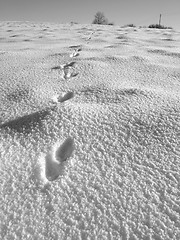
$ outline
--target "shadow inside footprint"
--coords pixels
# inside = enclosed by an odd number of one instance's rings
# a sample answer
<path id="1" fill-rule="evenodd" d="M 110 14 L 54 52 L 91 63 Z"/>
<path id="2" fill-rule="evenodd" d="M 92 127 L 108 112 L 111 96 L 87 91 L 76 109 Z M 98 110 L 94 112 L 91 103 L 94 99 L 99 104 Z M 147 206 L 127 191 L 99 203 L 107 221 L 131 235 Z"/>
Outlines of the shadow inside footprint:
<path id="1" fill-rule="evenodd" d="M 9 36 L 12 38 L 20 36 L 21 35 L 11 35 L 13 36 Z"/>
<path id="2" fill-rule="evenodd" d="M 71 62 L 69 63 L 68 63 L 63 66 L 64 68 L 73 67 L 74 66 L 76 62 Z"/>
<path id="3" fill-rule="evenodd" d="M 75 77 L 80 73 L 73 73 L 69 75 L 67 75 L 67 78 L 71 78 Z"/>
<path id="4" fill-rule="evenodd" d="M 82 46 L 80 45 L 73 45 L 68 48 L 80 48 Z"/>
<path id="5" fill-rule="evenodd" d="M 69 158 L 70 157 L 74 149 L 74 140 L 70 137 L 68 138 L 67 138 L 61 146 L 60 145 L 58 149 L 57 147 L 57 150 L 55 154 L 55 156 L 58 162 L 59 161 L 60 163 L 66 161 L 68 157 Z"/>
<path id="6" fill-rule="evenodd" d="M 59 146 L 56 144 L 54 147 L 53 151 L 47 154 L 45 158 L 45 173 L 46 177 L 49 181 L 53 181 L 57 179 L 59 176 L 63 174 L 65 165 L 64 164 L 64 163 L 71 155 L 74 149 L 74 140 L 70 137 L 69 137 Z"/>

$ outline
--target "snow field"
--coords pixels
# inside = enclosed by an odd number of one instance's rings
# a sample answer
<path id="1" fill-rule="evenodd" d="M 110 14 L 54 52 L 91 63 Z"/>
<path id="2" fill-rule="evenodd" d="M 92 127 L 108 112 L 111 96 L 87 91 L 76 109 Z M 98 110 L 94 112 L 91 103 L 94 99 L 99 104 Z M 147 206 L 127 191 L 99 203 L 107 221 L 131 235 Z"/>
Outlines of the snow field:
<path id="1" fill-rule="evenodd" d="M 160 31 L 141 29 L 121 28 L 117 26 L 93 26 L 44 24 L 7 22 L 0 25 L 4 38 L 0 40 L 1 79 L 0 84 L 1 138 L 0 142 L 1 166 L 0 183 L 1 235 L 2 239 L 131 239 L 180 239 L 180 233 L 179 176 L 180 168 L 180 142 L 179 133 L 180 125 L 179 68 L 180 34 L 171 30 Z"/>

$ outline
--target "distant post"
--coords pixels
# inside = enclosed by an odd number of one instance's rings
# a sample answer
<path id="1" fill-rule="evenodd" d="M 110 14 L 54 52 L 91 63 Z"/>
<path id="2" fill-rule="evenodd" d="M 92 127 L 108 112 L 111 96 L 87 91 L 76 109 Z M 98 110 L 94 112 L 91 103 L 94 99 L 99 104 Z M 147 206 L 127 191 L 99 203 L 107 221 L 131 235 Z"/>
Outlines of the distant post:
<path id="1" fill-rule="evenodd" d="M 160 13 L 159 22 L 159 27 L 161 24 L 161 15 Z"/>

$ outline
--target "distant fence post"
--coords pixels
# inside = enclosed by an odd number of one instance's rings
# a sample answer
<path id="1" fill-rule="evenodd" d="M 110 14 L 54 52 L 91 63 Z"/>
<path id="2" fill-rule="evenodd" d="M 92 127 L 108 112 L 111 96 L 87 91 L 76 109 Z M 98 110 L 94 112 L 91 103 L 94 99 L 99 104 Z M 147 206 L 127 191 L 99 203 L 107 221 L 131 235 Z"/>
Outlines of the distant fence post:
<path id="1" fill-rule="evenodd" d="M 160 13 L 159 22 L 159 27 L 161 24 L 161 15 Z"/>

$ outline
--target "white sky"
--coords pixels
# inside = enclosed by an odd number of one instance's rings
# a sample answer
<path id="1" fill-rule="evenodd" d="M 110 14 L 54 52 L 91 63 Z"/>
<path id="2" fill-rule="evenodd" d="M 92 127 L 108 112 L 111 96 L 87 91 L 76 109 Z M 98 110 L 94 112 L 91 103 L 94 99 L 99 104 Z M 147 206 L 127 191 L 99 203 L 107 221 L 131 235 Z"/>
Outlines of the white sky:
<path id="1" fill-rule="evenodd" d="M 167 26 L 171 26 L 176 29 L 180 29 L 180 0 L 152 0 L 150 1 L 144 0 L 93 0 L 89 1 L 85 0 L 50 0 L 1 0 L 0 7 L 0 21 L 20 20 L 39 21 L 45 21 L 65 23 L 67 22 L 74 21 L 80 23 L 91 23 L 97 11 L 102 11 L 111 23 L 112 22 L 118 25 L 122 25 L 132 23 L 136 25 L 146 26 L 150 24 L 157 23 L 159 18 L 159 14 L 162 13 L 162 24 Z"/>

